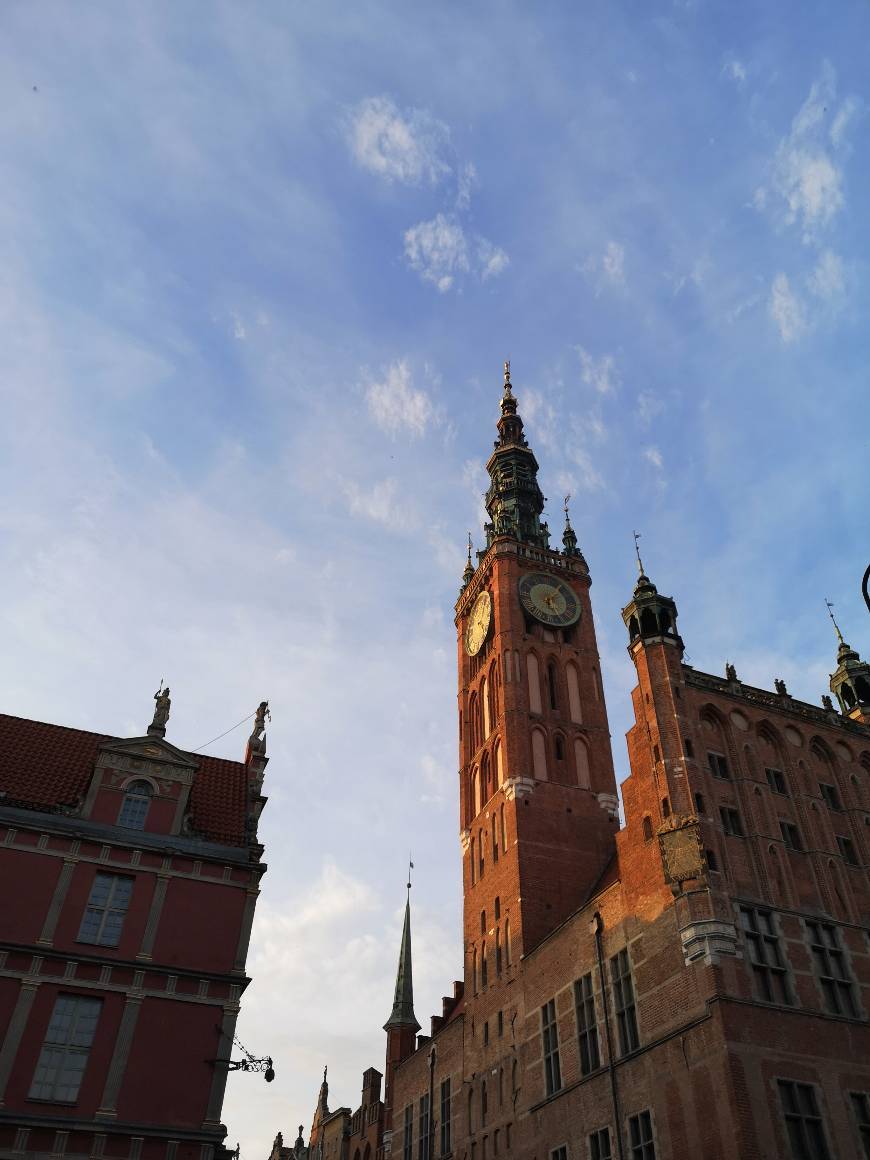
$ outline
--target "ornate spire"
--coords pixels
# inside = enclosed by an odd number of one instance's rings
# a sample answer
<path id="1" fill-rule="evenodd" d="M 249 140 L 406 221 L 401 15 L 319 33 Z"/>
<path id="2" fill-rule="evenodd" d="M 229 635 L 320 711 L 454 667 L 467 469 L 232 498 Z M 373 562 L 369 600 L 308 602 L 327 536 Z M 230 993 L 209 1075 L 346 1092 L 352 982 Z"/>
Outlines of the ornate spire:
<path id="1" fill-rule="evenodd" d="M 467 560 L 463 575 L 463 581 L 462 588 L 466 588 L 474 575 L 475 570 L 472 564 L 472 536 L 470 531 L 468 532 L 467 555 Z"/>
<path id="2" fill-rule="evenodd" d="M 843 714 L 864 724 L 870 724 L 870 664 L 861 660 L 860 654 L 845 641 L 832 612 L 833 605 L 826 600 L 829 615 L 834 625 L 839 644 L 837 656 L 837 667 L 830 679 L 830 690 L 837 698 Z"/>
<path id="3" fill-rule="evenodd" d="M 563 533 L 563 544 L 565 556 L 578 556 L 581 554 L 577 546 L 577 538 L 570 521 L 569 508 L 570 494 L 567 494 L 564 498 L 565 527 Z"/>
<path id="4" fill-rule="evenodd" d="M 677 610 L 675 601 L 670 597 L 659 594 L 655 585 L 645 573 L 639 550 L 640 533 L 634 532 L 635 550 L 637 559 L 638 577 L 631 601 L 622 611 L 623 620 L 629 631 L 630 649 L 639 638 L 645 641 L 660 639 L 674 643 L 682 650 L 683 644 L 676 627 Z"/>
<path id="5" fill-rule="evenodd" d="M 504 363 L 504 392 L 501 402 L 501 415 L 497 424 L 499 438 L 487 465 L 491 483 L 485 497 L 486 508 L 491 522 L 486 525 L 487 547 L 498 537 L 507 536 L 545 549 L 549 547 L 549 533 L 546 523 L 540 520 L 545 500 L 537 481 L 538 464 L 523 434 L 523 422 L 518 412 L 510 378 L 510 362 Z"/>
<path id="6" fill-rule="evenodd" d="M 421 1028 L 414 1014 L 413 1002 L 412 959 L 410 917 L 410 869 L 414 864 L 409 862 L 409 880 L 407 886 L 407 898 L 395 989 L 394 1002 L 391 1014 L 383 1029 L 388 1031 L 394 1028 L 412 1027 L 416 1032 Z"/>

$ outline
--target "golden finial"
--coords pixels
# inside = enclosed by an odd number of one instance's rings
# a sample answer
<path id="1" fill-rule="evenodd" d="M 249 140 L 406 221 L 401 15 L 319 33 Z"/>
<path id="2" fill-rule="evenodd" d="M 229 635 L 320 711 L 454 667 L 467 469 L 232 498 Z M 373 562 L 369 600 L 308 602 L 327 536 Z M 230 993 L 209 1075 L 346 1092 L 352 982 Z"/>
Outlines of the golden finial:
<path id="1" fill-rule="evenodd" d="M 832 611 L 833 605 L 826 597 L 825 602 L 827 607 L 829 616 L 834 626 L 839 642 L 841 645 L 845 643 L 842 634 Z"/>

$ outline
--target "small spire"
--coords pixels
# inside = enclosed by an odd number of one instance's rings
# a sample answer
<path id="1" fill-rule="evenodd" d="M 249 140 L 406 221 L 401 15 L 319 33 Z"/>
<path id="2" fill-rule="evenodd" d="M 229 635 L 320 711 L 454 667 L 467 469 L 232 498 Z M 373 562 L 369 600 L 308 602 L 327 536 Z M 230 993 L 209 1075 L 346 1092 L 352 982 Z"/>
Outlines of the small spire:
<path id="1" fill-rule="evenodd" d="M 840 646 L 845 644 L 841 631 L 833 614 L 833 604 L 826 597 L 825 602 L 827 607 L 829 616 L 834 626 Z"/>
<path id="2" fill-rule="evenodd" d="M 641 538 L 641 534 L 634 531 L 633 533 L 634 537 L 636 556 L 637 558 L 639 575 L 644 576 L 645 574 L 639 549 L 639 539 Z"/>
<path id="3" fill-rule="evenodd" d="M 570 526 L 569 505 L 571 497 L 570 493 L 565 495 L 563 505 L 565 516 L 565 520 L 566 526 Z"/>
<path id="4" fill-rule="evenodd" d="M 570 521 L 569 509 L 570 493 L 564 497 L 565 527 L 563 533 L 563 545 L 565 554 L 571 556 L 579 556 L 580 553 L 577 547 L 577 538 Z"/>
<path id="5" fill-rule="evenodd" d="M 472 536 L 470 530 L 468 533 L 467 556 L 467 560 L 463 575 L 463 588 L 467 587 L 473 576 L 475 570 L 472 563 Z"/>
<path id="6" fill-rule="evenodd" d="M 510 360 L 505 360 L 504 365 L 504 392 L 506 396 L 510 396 L 512 392 L 512 388 L 510 376 Z"/>

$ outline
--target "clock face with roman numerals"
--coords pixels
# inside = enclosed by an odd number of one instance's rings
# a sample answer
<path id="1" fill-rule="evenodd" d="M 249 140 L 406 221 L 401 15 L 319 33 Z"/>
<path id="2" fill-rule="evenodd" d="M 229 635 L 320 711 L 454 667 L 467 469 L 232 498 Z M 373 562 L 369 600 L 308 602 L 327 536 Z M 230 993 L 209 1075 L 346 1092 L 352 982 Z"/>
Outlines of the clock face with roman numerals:
<path id="1" fill-rule="evenodd" d="M 518 588 L 520 602 L 529 614 L 541 622 L 552 627 L 566 627 L 573 624 L 579 619 L 581 612 L 580 602 L 576 594 L 570 586 L 559 578 L 545 573 L 529 573 L 520 578 Z"/>

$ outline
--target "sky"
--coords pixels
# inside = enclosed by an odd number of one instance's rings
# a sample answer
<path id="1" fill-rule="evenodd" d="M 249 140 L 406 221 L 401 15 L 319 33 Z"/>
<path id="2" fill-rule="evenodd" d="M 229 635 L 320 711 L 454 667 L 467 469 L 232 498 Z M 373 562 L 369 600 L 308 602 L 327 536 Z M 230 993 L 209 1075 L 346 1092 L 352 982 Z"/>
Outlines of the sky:
<path id="1" fill-rule="evenodd" d="M 411 851 L 416 1011 L 424 1027 L 462 970 L 454 615 L 468 529 L 482 543 L 483 494 L 506 357 L 556 532 L 564 494 L 589 567 L 617 775 L 625 778 L 632 672 L 620 612 L 634 584 L 633 530 L 640 531 L 646 571 L 676 601 L 690 664 L 720 674 L 729 659 L 745 681 L 820 703 L 837 650 L 823 600 L 833 600 L 846 639 L 867 655 L 870 635 L 859 584 L 868 560 L 868 131 L 870 11 L 865 3 L 606 2 L 344 3 L 5 2 L 0 13 L 0 593 L 3 711 L 120 736 L 144 732 L 161 678 L 173 689 L 168 739 L 198 749 L 270 700 L 268 803 L 259 828 L 269 864 L 255 922 L 238 1037 L 255 1054 L 275 1057 L 277 1080 L 231 1074 L 223 1119 L 244 1160 L 266 1157 L 276 1132 L 310 1126 L 322 1067 L 328 1063 L 332 1105 L 357 1106 L 363 1068 L 382 1065 Z M 243 725 L 204 751 L 241 760 L 248 728 Z"/>

